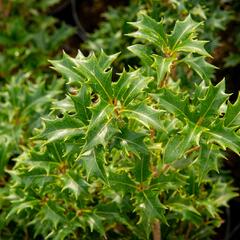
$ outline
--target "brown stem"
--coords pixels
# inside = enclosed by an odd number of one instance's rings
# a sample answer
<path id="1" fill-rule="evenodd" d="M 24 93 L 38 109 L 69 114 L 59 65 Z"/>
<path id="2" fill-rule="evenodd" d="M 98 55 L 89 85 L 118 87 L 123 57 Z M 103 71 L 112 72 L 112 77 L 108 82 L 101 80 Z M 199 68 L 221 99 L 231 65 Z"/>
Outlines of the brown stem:
<path id="1" fill-rule="evenodd" d="M 152 224 L 152 226 L 153 240 L 161 240 L 161 235 L 160 222 L 161 221 L 157 220 Z"/>
<path id="2" fill-rule="evenodd" d="M 189 155 L 191 153 L 199 150 L 200 148 L 200 146 L 196 146 L 194 147 L 193 147 L 185 152 L 185 154 Z"/>
<path id="3" fill-rule="evenodd" d="M 187 231 L 185 237 L 186 240 L 189 239 L 190 233 L 192 229 L 193 226 L 192 223 L 189 223 Z"/>

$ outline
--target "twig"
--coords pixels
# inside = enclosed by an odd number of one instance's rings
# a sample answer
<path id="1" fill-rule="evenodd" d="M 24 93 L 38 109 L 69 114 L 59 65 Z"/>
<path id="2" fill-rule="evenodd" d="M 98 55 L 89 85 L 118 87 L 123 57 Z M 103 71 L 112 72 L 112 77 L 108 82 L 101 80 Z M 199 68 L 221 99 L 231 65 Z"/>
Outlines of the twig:
<path id="1" fill-rule="evenodd" d="M 154 240 L 161 240 L 161 233 L 160 222 L 161 221 L 157 220 L 152 224 L 153 239 Z"/>

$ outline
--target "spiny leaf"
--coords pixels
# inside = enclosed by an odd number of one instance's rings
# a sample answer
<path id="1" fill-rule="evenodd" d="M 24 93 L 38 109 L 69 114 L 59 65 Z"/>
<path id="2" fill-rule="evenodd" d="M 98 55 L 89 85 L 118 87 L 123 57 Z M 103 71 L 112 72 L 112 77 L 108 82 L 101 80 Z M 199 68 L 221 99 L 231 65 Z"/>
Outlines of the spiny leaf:
<path id="1" fill-rule="evenodd" d="M 178 135 L 175 135 L 171 138 L 170 138 L 167 144 L 165 149 L 163 158 L 165 163 L 171 163 L 182 157 L 190 147 L 199 145 L 199 139 L 202 132 L 202 129 L 197 126 L 199 125 L 193 124 L 189 122 L 184 128 Z"/>
<path id="2" fill-rule="evenodd" d="M 210 130 L 205 133 L 206 135 L 210 136 L 209 140 L 207 141 L 211 142 L 215 142 L 218 143 L 225 151 L 227 147 L 228 148 L 235 152 L 236 154 L 240 155 L 240 136 L 235 133 L 234 129 L 230 128 L 224 127 L 224 123 L 222 120 L 218 120 L 214 125 L 214 126 L 210 128 Z"/>
<path id="3" fill-rule="evenodd" d="M 78 94 L 76 95 L 70 95 L 75 107 L 76 113 L 78 117 L 83 123 L 88 124 L 88 122 L 91 116 L 91 113 L 89 109 L 87 108 L 89 107 L 91 103 L 91 99 L 89 91 L 87 88 L 88 87 L 84 84 L 83 84 Z"/>
<path id="4" fill-rule="evenodd" d="M 101 178 L 103 181 L 107 183 L 108 182 L 105 170 L 105 157 L 104 152 L 103 152 L 101 147 L 99 147 L 88 151 L 81 155 L 80 160 L 83 164 L 86 170 L 88 180 L 91 177 Z"/>
<path id="5" fill-rule="evenodd" d="M 39 213 L 41 216 L 41 214 L 43 215 L 42 222 L 43 224 L 46 221 L 50 221 L 53 225 L 55 229 L 56 229 L 59 222 L 63 222 L 64 220 L 64 219 L 63 215 L 64 209 L 58 205 L 56 205 L 53 201 L 49 200 L 45 206 L 41 209 Z"/>
<path id="6" fill-rule="evenodd" d="M 228 105 L 224 118 L 224 123 L 225 127 L 229 127 L 238 128 L 240 125 L 240 95 L 239 95 L 235 103 L 233 104 L 232 105 L 229 101 Z"/>
<path id="7" fill-rule="evenodd" d="M 192 204 L 186 199 L 186 201 L 184 201 L 180 202 L 179 200 L 175 200 L 175 202 L 167 204 L 167 205 L 170 209 L 171 210 L 176 212 L 182 215 L 182 220 L 190 221 L 195 224 L 197 225 L 198 224 L 202 221 L 201 215 L 200 214 Z"/>
<path id="8" fill-rule="evenodd" d="M 147 191 L 140 192 L 136 195 L 135 200 L 135 204 L 136 208 L 135 209 L 137 213 L 138 213 L 140 218 L 139 223 L 143 222 L 148 224 L 152 223 L 155 219 L 159 219 L 161 222 L 166 223 L 166 220 L 164 215 L 166 207 L 159 201 L 158 195 L 159 194 L 149 190 L 145 190 Z"/>
<path id="9" fill-rule="evenodd" d="M 141 70 L 139 68 L 139 70 L 127 72 L 124 70 L 116 84 L 114 84 L 114 95 L 117 99 L 121 101 L 123 105 L 127 106 L 135 97 L 141 93 L 144 88 L 146 88 L 147 84 L 149 83 L 150 79 L 149 77 L 145 77 L 141 74 Z"/>
<path id="10" fill-rule="evenodd" d="M 66 115 L 62 118 L 53 120 L 47 119 L 45 119 L 45 127 L 43 131 L 40 135 L 37 136 L 37 138 L 42 138 L 47 139 L 47 143 L 53 142 L 56 141 L 63 139 L 63 140 L 67 140 L 72 137 L 82 135 L 84 132 L 83 127 L 83 123 L 79 120 L 68 115 Z"/>
<path id="11" fill-rule="evenodd" d="M 163 115 L 163 111 L 155 109 L 142 103 L 142 104 L 137 105 L 126 108 L 121 111 L 121 114 L 128 116 L 128 118 L 130 118 L 134 119 L 139 122 L 145 126 L 150 129 L 152 127 L 159 130 L 159 129 L 163 129 L 163 127 L 161 124 L 161 116 Z"/>
<path id="12" fill-rule="evenodd" d="M 191 15 L 187 15 L 189 16 L 182 21 L 177 21 L 173 30 L 171 34 L 168 39 L 169 39 L 169 43 L 171 47 L 172 50 L 175 50 L 178 46 L 180 44 L 185 40 L 192 34 L 194 33 L 194 30 L 202 23 L 198 23 L 192 20 Z"/>
<path id="13" fill-rule="evenodd" d="M 148 16 L 144 14 L 141 14 L 139 18 L 140 20 L 136 22 L 131 22 L 130 24 L 139 29 L 136 32 L 126 35 L 131 36 L 137 38 L 143 39 L 152 43 L 156 46 L 158 47 L 162 47 L 166 45 L 166 41 L 167 41 L 166 35 L 164 31 L 163 24 L 160 22 L 156 22 L 155 20 Z"/>
<path id="14" fill-rule="evenodd" d="M 87 213 L 85 217 L 87 218 L 87 221 L 90 227 L 92 233 L 94 229 L 95 230 L 98 231 L 103 237 L 105 234 L 105 232 L 103 224 L 101 219 L 97 214 L 93 213 L 89 214 Z"/>
<path id="15" fill-rule="evenodd" d="M 62 176 L 61 180 L 64 182 L 64 187 L 62 189 L 63 192 L 66 189 L 68 189 L 72 191 L 75 196 L 76 200 L 80 194 L 83 193 L 85 195 L 87 194 L 88 184 L 88 183 L 72 172 L 68 172 L 68 174 Z"/>
<path id="16" fill-rule="evenodd" d="M 153 62 L 152 58 L 149 56 L 153 53 L 152 52 L 151 48 L 148 47 L 144 45 L 140 44 L 136 44 L 134 45 L 128 47 L 128 48 L 132 53 L 140 58 L 144 65 L 149 66 L 151 66 Z"/>
<path id="17" fill-rule="evenodd" d="M 219 109 L 222 104 L 227 100 L 228 96 L 224 91 L 225 91 L 225 83 L 226 82 L 222 81 L 220 83 L 215 86 L 214 86 L 211 84 L 210 84 L 206 93 L 206 94 L 203 99 L 199 99 L 199 104 L 196 109 L 196 112 L 195 117 L 197 117 L 198 121 L 201 121 L 201 125 L 204 122 L 205 118 L 216 115 L 219 115 Z M 210 123 L 206 121 L 207 126 Z"/>
<path id="18" fill-rule="evenodd" d="M 209 171 L 214 170 L 218 172 L 218 161 L 220 157 L 223 157 L 219 150 L 213 144 L 207 145 L 204 143 L 202 144 L 201 145 L 200 152 L 198 156 L 197 163 L 199 167 L 199 172 L 198 170 L 199 178 L 198 176 L 199 182 L 200 184 L 202 181 L 207 175 Z"/>
<path id="19" fill-rule="evenodd" d="M 75 68 L 80 74 L 86 78 L 96 93 L 99 93 L 103 99 L 107 101 L 112 100 L 112 97 L 113 93 L 111 81 L 112 75 L 112 71 L 111 69 L 105 69 L 101 66 L 105 66 L 108 68 L 109 62 L 107 58 L 102 56 L 99 60 L 93 53 L 86 57 L 76 60 L 77 63 Z M 107 61 L 104 64 L 103 60 Z"/>
<path id="20" fill-rule="evenodd" d="M 98 63 L 99 67 L 105 70 L 109 68 L 110 68 L 111 65 L 116 59 L 119 55 L 121 53 L 112 54 L 114 55 L 109 55 L 105 54 L 105 52 L 101 49 L 100 55 L 99 55 L 98 59 Z"/>
<path id="21" fill-rule="evenodd" d="M 148 150 L 143 141 L 146 136 L 146 135 L 141 133 L 135 132 L 129 129 L 125 128 L 126 129 L 122 129 L 120 133 L 115 136 L 115 138 L 120 140 L 120 145 L 128 152 L 133 152 L 136 156 L 140 157 L 140 154 L 148 154 Z"/>
<path id="22" fill-rule="evenodd" d="M 76 62 L 74 58 L 72 58 L 65 53 L 63 53 L 63 56 L 61 60 L 51 60 L 50 63 L 54 66 L 53 68 L 60 73 L 65 77 L 68 79 L 69 83 L 79 82 L 83 82 L 84 80 L 83 78 L 78 72 L 75 68 L 77 66 Z"/>
<path id="23" fill-rule="evenodd" d="M 106 139 L 110 139 L 111 135 L 111 131 L 114 129 L 111 127 L 111 123 L 113 118 L 113 111 L 114 109 L 112 105 L 110 105 L 103 101 L 100 101 L 95 107 L 91 109 L 92 115 L 86 134 L 84 148 L 83 146 L 82 152 L 87 151 L 100 144 L 105 145 L 106 141 Z"/>
<path id="24" fill-rule="evenodd" d="M 191 114 L 190 115 L 189 106 L 189 102 L 187 98 L 185 96 L 184 98 L 178 95 L 172 91 L 168 89 L 164 88 L 161 88 L 158 94 L 154 94 L 153 97 L 158 101 L 159 101 L 160 106 L 167 110 L 169 112 L 173 114 L 177 117 L 183 121 L 185 121 L 185 119 L 188 119 Z"/>
<path id="25" fill-rule="evenodd" d="M 159 84 L 163 81 L 166 76 L 166 74 L 170 73 L 170 69 L 172 64 L 175 59 L 174 57 L 168 57 L 168 58 L 156 55 L 154 55 L 154 61 L 153 66 L 156 70 L 157 74 L 157 84 L 159 87 Z"/>
<path id="26" fill-rule="evenodd" d="M 118 191 L 123 191 L 124 195 L 127 192 L 132 192 L 134 191 L 136 186 L 135 184 L 130 178 L 127 173 L 123 173 L 119 174 L 112 172 L 110 172 L 108 178 L 109 182 L 113 189 L 116 189 Z"/>
<path id="27" fill-rule="evenodd" d="M 165 174 L 161 174 L 158 176 L 157 176 L 151 181 L 150 188 L 153 191 L 165 191 L 170 189 L 174 190 L 186 185 L 187 183 L 186 181 L 187 177 L 177 172 L 173 173 L 175 174 L 169 173 Z"/>
<path id="28" fill-rule="evenodd" d="M 206 41 L 196 40 L 188 39 L 187 39 L 178 44 L 178 45 L 175 49 L 175 51 L 180 52 L 185 52 L 196 53 L 203 56 L 207 57 L 211 57 L 211 55 L 205 50 L 204 45 L 208 42 Z"/>
<path id="29" fill-rule="evenodd" d="M 141 154 L 140 157 L 135 159 L 135 165 L 133 170 L 135 178 L 137 182 L 142 183 L 147 180 L 151 173 L 149 169 L 150 162 L 150 158 L 149 155 L 147 155 Z"/>
<path id="30" fill-rule="evenodd" d="M 210 79 L 212 78 L 214 72 L 215 71 L 213 70 L 217 68 L 213 66 L 214 65 L 207 63 L 203 56 L 195 57 L 191 56 L 191 54 L 189 55 L 183 59 L 181 61 L 185 63 L 197 73 L 200 77 L 202 79 L 206 81 L 206 83 L 210 83 Z"/>

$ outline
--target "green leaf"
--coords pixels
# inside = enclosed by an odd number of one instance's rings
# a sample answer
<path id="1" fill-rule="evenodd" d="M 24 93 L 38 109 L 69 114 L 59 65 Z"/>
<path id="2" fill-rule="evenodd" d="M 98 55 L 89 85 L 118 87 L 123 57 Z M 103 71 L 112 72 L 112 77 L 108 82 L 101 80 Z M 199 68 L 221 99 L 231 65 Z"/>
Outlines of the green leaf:
<path id="1" fill-rule="evenodd" d="M 83 127 L 83 123 L 79 120 L 73 117 L 66 115 L 62 118 L 53 120 L 47 119 L 45 119 L 45 126 L 43 131 L 39 136 L 38 134 L 37 138 L 42 138 L 47 139 L 47 143 L 48 143 L 60 140 L 65 140 L 65 141 L 71 138 L 71 137 L 83 135 L 84 133 Z"/>
<path id="2" fill-rule="evenodd" d="M 113 117 L 113 113 L 114 109 L 113 106 L 108 104 L 103 101 L 100 101 L 95 107 L 91 109 L 92 115 L 92 117 L 88 126 L 87 133 L 86 131 L 85 143 L 83 147 L 82 152 L 90 150 L 94 147 L 100 144 L 104 145 L 106 144 L 106 140 L 111 138 L 111 134 L 113 131 L 113 127 L 112 129 L 111 124 Z"/>
<path id="3" fill-rule="evenodd" d="M 162 131 L 163 127 L 161 124 L 161 118 L 163 114 L 163 111 L 155 109 L 142 103 L 142 104 L 137 105 L 126 108 L 121 111 L 121 114 L 125 115 L 129 118 L 135 119 L 137 121 L 145 126 L 150 129 L 152 127 L 159 130 L 161 129 Z"/>
<path id="4" fill-rule="evenodd" d="M 152 52 L 151 48 L 141 44 L 134 44 L 136 45 L 129 46 L 128 49 L 129 50 L 135 55 L 139 57 L 143 63 L 143 64 L 147 66 L 151 66 L 153 62 L 152 58 L 150 57 L 152 53 Z"/>
<path id="5" fill-rule="evenodd" d="M 183 97 L 166 88 L 161 88 L 163 89 L 160 89 L 158 94 L 153 95 L 154 98 L 158 101 L 159 101 L 160 106 L 167 110 L 169 112 L 175 115 L 175 116 L 183 121 L 184 121 L 189 118 L 190 114 L 191 116 L 189 109 L 189 102 L 187 98 L 188 97 Z"/>
<path id="6" fill-rule="evenodd" d="M 63 216 L 64 209 L 58 205 L 56 205 L 53 201 L 49 200 L 45 206 L 41 209 L 39 213 L 40 215 L 42 214 L 43 216 L 42 221 L 43 225 L 45 221 L 49 221 L 52 222 L 53 225 L 55 229 L 56 229 L 59 223 L 64 221 L 64 214 Z"/>
<path id="7" fill-rule="evenodd" d="M 204 121 L 206 126 L 208 126 L 210 122 L 204 120 L 209 117 L 217 115 L 217 116 L 220 114 L 219 111 L 221 105 L 227 100 L 228 96 L 224 91 L 225 91 L 225 81 L 222 81 L 214 87 L 212 84 L 210 84 L 206 93 L 203 99 L 199 99 L 199 103 L 196 109 L 195 117 L 197 117 L 197 121 L 204 125 Z"/>
<path id="8" fill-rule="evenodd" d="M 200 224 L 202 220 L 202 218 L 199 212 L 194 207 L 191 203 L 190 201 L 184 201 L 180 202 L 179 200 L 175 200 L 175 202 L 167 204 L 167 208 L 168 206 L 172 212 L 173 211 L 179 213 L 181 216 L 182 214 L 182 220 L 189 221 L 197 225 L 198 224 Z"/>
<path id="9" fill-rule="evenodd" d="M 131 180 L 127 173 L 123 173 L 119 174 L 112 172 L 110 172 L 109 175 L 108 179 L 111 186 L 111 187 L 117 191 L 121 191 L 125 194 L 129 192 L 131 192 L 135 191 L 135 187 L 136 187 L 135 183 Z"/>
<path id="10" fill-rule="evenodd" d="M 136 181 L 142 183 L 147 180 L 151 173 L 149 169 L 150 162 L 149 155 L 143 155 L 143 154 L 139 156 L 141 157 L 135 159 L 135 161 L 134 165 L 135 165 L 133 170 Z"/>
<path id="11" fill-rule="evenodd" d="M 105 155 L 101 147 L 99 147 L 88 151 L 81 155 L 80 161 L 82 162 L 86 170 L 88 180 L 91 177 L 99 178 L 103 180 L 103 181 L 107 183 L 108 181 L 106 174 L 105 167 Z"/>
<path id="12" fill-rule="evenodd" d="M 78 118 L 85 124 L 88 124 L 88 122 L 91 116 L 91 113 L 89 109 L 87 108 L 90 106 L 91 102 L 91 97 L 86 85 L 84 84 L 83 84 L 78 94 L 76 95 L 70 95 L 71 98 L 74 104 Z"/>
<path id="13" fill-rule="evenodd" d="M 238 196 L 240 195 L 236 192 L 236 188 L 233 188 L 230 184 L 225 182 L 221 182 L 221 180 L 219 180 L 213 185 L 212 190 L 208 197 L 213 202 L 215 206 L 220 207 L 225 206 L 223 207 L 228 207 L 228 201 L 233 198 Z"/>
<path id="14" fill-rule="evenodd" d="M 128 23 L 139 29 L 135 32 L 127 35 L 135 38 L 139 38 L 147 41 L 154 44 L 155 46 L 160 47 L 164 47 L 166 44 L 167 39 L 164 30 L 162 22 L 156 22 L 155 20 L 148 16 L 144 14 L 141 14 L 139 18 L 140 20 L 136 22 L 135 22 Z"/>
<path id="15" fill-rule="evenodd" d="M 144 134 L 132 131 L 129 129 L 126 128 L 120 131 L 122 132 L 118 134 L 115 137 L 115 138 L 120 140 L 120 145 L 128 152 L 133 152 L 136 156 L 140 157 L 140 154 L 148 154 L 148 150 L 144 142 L 144 138 L 147 136 Z"/>
<path id="16" fill-rule="evenodd" d="M 99 67 L 105 70 L 109 68 L 110 68 L 111 65 L 116 59 L 119 55 L 121 53 L 112 54 L 114 55 L 109 55 L 105 54 L 103 50 L 101 49 L 100 55 L 99 55 L 98 59 L 98 63 Z"/>
<path id="17" fill-rule="evenodd" d="M 29 208 L 33 210 L 36 205 L 38 208 L 39 204 L 39 200 L 26 200 L 26 198 L 23 202 L 23 200 L 16 201 L 16 203 L 12 207 L 6 217 L 6 219 L 7 219 L 11 218 L 17 214 L 22 213 L 20 212 Z"/>
<path id="18" fill-rule="evenodd" d="M 178 46 L 180 44 L 189 37 L 190 37 L 190 35 L 194 33 L 195 29 L 202 23 L 198 23 L 192 20 L 191 15 L 188 15 L 188 17 L 184 19 L 186 20 L 180 21 L 178 20 L 176 23 L 172 32 L 168 39 L 169 39 L 169 43 L 172 50 L 175 50 Z"/>
<path id="19" fill-rule="evenodd" d="M 164 79 L 169 72 L 170 74 L 171 66 L 172 65 L 175 58 L 173 57 L 168 57 L 168 58 L 157 55 L 154 55 L 154 60 L 153 67 L 156 69 L 157 73 L 157 83 L 158 87 L 159 85 Z"/>
<path id="20" fill-rule="evenodd" d="M 82 75 L 81 77 L 76 69 L 75 69 L 77 65 L 75 60 L 69 56 L 65 53 L 63 53 L 63 56 L 61 60 L 52 60 L 49 62 L 53 65 L 53 69 L 60 73 L 67 79 L 68 79 L 69 83 L 79 82 L 83 82 L 83 80 Z"/>
<path id="21" fill-rule="evenodd" d="M 201 144 L 200 152 L 197 159 L 197 163 L 199 167 L 198 171 L 199 177 L 198 176 L 200 184 L 207 175 L 209 171 L 213 170 L 218 172 L 218 160 L 223 157 L 217 147 L 212 144 L 206 145 L 208 144 L 202 143 L 204 144 Z"/>
<path id="22" fill-rule="evenodd" d="M 169 140 L 165 148 L 163 159 L 164 163 L 171 163 L 181 158 L 186 152 L 189 148 L 193 146 L 197 146 L 199 143 L 199 139 L 202 132 L 202 129 L 197 126 L 199 125 L 193 124 L 189 122 L 178 135 L 175 135 L 171 138 Z"/>
<path id="23" fill-rule="evenodd" d="M 225 127 L 229 127 L 238 128 L 240 125 L 240 95 L 239 95 L 235 103 L 233 104 L 232 105 L 229 101 L 228 105 L 224 118 L 224 123 Z"/>
<path id="24" fill-rule="evenodd" d="M 124 70 L 116 84 L 114 84 L 114 95 L 117 99 L 121 101 L 122 105 L 128 106 L 127 105 L 132 102 L 131 101 L 141 93 L 144 88 L 146 88 L 151 78 L 145 77 L 141 74 L 141 70 L 140 69 L 135 71 L 127 72 Z"/>
<path id="25" fill-rule="evenodd" d="M 205 50 L 204 45 L 208 42 L 206 41 L 195 40 L 189 39 L 187 39 L 178 44 L 178 45 L 175 49 L 175 51 L 180 52 L 185 52 L 196 53 L 203 56 L 207 57 L 211 57 L 211 55 Z"/>
<path id="26" fill-rule="evenodd" d="M 68 173 L 62 177 L 62 179 L 64 183 L 64 187 L 62 189 L 63 192 L 66 189 L 68 189 L 73 192 L 74 195 L 77 200 L 78 198 L 78 197 L 81 193 L 83 194 L 87 194 L 88 183 L 74 174 L 72 173 Z"/>
<path id="27" fill-rule="evenodd" d="M 92 233 L 94 229 L 95 230 L 99 232 L 102 236 L 105 235 L 105 232 L 103 224 L 101 219 L 98 215 L 93 213 L 89 214 L 87 212 L 86 216 L 85 216 L 89 225 L 91 231 Z"/>
<path id="28" fill-rule="evenodd" d="M 225 150 L 228 148 L 235 152 L 236 154 L 240 155 L 240 136 L 236 134 L 234 130 L 232 128 L 228 128 L 224 127 L 224 122 L 220 120 L 218 120 L 214 125 L 214 126 L 210 128 L 210 130 L 205 133 L 208 136 L 210 136 L 209 141 L 210 142 L 214 142 L 218 144 Z"/>
<path id="29" fill-rule="evenodd" d="M 212 78 L 214 71 L 215 68 L 216 70 L 216 67 L 209 63 L 205 61 L 204 57 L 200 56 L 201 57 L 193 57 L 194 56 L 189 55 L 183 59 L 181 61 L 185 63 L 197 73 L 200 77 L 202 79 L 208 83 L 210 83 L 210 79 Z"/>
<path id="30" fill-rule="evenodd" d="M 165 174 L 161 174 L 152 180 L 150 185 L 150 189 L 153 191 L 159 191 L 159 190 L 163 192 L 171 189 L 174 190 L 175 190 L 186 185 L 187 184 L 186 179 L 187 181 L 187 176 L 185 176 L 177 172 L 173 173 L 175 174 L 169 173 Z"/>
<path id="31" fill-rule="evenodd" d="M 81 75 L 85 77 L 88 82 L 92 87 L 95 92 L 96 93 L 100 94 L 101 98 L 107 101 L 111 101 L 113 93 L 111 81 L 112 75 L 112 71 L 111 69 L 104 69 L 103 66 L 107 66 L 107 68 L 108 68 L 109 62 L 105 57 L 101 57 L 99 60 L 93 53 L 87 57 L 83 57 L 79 59 L 76 59 L 77 65 L 75 68 Z M 103 62 L 103 58 L 105 61 L 107 62 Z"/>
<path id="32" fill-rule="evenodd" d="M 166 223 L 166 220 L 164 215 L 166 207 L 160 202 L 158 195 L 159 194 L 149 190 L 145 190 L 147 191 L 139 192 L 135 197 L 135 210 L 139 215 L 140 218 L 139 223 L 143 222 L 148 224 L 152 223 L 155 219 L 159 219 L 162 223 Z"/>

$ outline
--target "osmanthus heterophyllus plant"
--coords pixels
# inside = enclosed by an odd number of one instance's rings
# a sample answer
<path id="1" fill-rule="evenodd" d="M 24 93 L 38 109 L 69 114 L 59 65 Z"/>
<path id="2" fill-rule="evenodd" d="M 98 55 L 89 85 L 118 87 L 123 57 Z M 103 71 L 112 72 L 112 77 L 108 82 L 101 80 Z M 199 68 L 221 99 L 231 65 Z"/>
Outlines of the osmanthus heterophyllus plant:
<path id="1" fill-rule="evenodd" d="M 152 234 L 156 238 L 161 232 L 163 239 L 207 239 L 214 234 L 214 229 L 221 224 L 220 207 L 227 205 L 227 201 L 236 195 L 223 174 L 217 174 L 220 159 L 224 156 L 224 150 L 228 148 L 239 154 L 240 145 L 239 126 L 239 100 L 233 105 L 228 102 L 228 95 L 224 93 L 224 80 L 214 87 L 209 78 L 214 67 L 205 61 L 205 57 L 210 55 L 204 50 L 204 42 L 196 39 L 196 31 L 199 26 L 189 15 L 184 21 L 177 21 L 171 33 L 166 35 L 163 24 L 154 20 L 146 15 L 142 14 L 139 21 L 131 24 L 138 30 L 130 35 L 141 40 L 145 43 L 128 47 L 132 52 L 141 58 L 143 66 L 136 69 L 131 67 L 114 77 L 113 81 L 111 64 L 117 58 L 118 54 L 108 56 L 102 51 L 96 55 L 93 53 L 86 57 L 81 52 L 74 58 L 64 54 L 61 60 L 52 61 L 54 68 L 68 79 L 69 91 L 66 98 L 54 104 L 52 117 L 44 120 L 44 127 L 35 138 L 35 146 L 16 159 L 16 166 L 10 172 L 13 180 L 10 197 L 12 204 L 12 208 L 7 217 L 8 221 L 19 213 L 35 230 L 35 236 L 41 235 L 46 238 L 59 239 L 73 239 L 81 237 L 83 239 L 103 238 L 130 239 L 148 239 Z M 175 69 L 186 65 L 204 80 L 189 92 L 181 89 L 181 79 L 173 79 Z"/>

